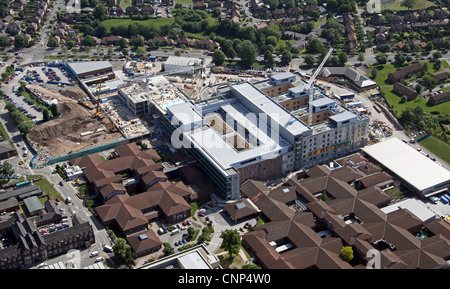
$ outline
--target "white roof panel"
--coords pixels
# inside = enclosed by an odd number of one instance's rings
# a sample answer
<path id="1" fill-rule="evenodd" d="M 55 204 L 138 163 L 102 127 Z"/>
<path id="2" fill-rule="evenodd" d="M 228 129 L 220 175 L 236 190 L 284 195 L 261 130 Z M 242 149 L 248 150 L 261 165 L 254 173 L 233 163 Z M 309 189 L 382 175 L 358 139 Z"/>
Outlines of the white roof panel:
<path id="1" fill-rule="evenodd" d="M 379 143 L 364 147 L 362 150 L 384 166 L 414 187 L 419 191 L 423 191 L 425 190 L 446 182 L 450 182 L 450 171 L 440 166 L 430 159 L 417 151 L 412 147 L 395 137 L 391 137 Z"/>

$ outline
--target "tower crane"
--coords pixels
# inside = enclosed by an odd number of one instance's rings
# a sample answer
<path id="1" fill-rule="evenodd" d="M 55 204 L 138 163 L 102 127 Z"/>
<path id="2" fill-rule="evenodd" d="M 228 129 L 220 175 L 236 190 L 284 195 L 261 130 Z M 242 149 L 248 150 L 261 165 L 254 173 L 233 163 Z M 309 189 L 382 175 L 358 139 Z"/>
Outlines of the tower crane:
<path id="1" fill-rule="evenodd" d="M 313 115 L 312 106 L 312 102 L 314 97 L 315 91 L 315 84 L 314 86 L 315 79 L 320 72 L 322 68 L 331 54 L 334 48 L 330 48 L 330 49 L 313 75 L 309 80 L 305 88 L 305 90 L 309 95 L 309 109 L 308 124 L 312 126 L 312 113 Z"/>
<path id="2" fill-rule="evenodd" d="M 102 78 L 100 78 L 99 90 L 98 91 L 96 107 L 96 111 L 93 116 L 96 117 L 98 116 L 100 119 L 104 117 L 103 116 L 99 110 L 100 95 L 101 93 Z"/>

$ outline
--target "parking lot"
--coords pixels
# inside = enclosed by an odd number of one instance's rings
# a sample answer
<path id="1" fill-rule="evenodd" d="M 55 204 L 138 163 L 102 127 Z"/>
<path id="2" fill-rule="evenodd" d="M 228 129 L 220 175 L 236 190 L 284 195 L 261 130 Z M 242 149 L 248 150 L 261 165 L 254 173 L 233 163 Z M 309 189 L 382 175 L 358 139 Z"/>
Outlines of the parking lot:
<path id="1" fill-rule="evenodd" d="M 250 223 L 250 225 L 255 226 L 258 220 L 254 217 L 249 218 L 236 223 L 228 217 L 222 208 L 218 206 L 214 206 L 212 202 L 209 202 L 198 209 L 194 215 L 179 223 L 170 225 L 179 230 L 179 232 L 175 234 L 169 232 L 162 234 L 158 233 L 159 228 L 163 228 L 161 222 L 157 221 L 152 224 L 152 228 L 158 235 L 161 241 L 169 243 L 173 247 L 175 248 L 189 244 L 197 243 L 197 240 L 186 240 L 187 232 L 188 228 L 191 227 L 200 231 L 197 237 L 201 235 L 203 228 L 207 226 L 208 222 L 210 222 L 215 232 L 210 234 L 211 240 L 207 246 L 208 250 L 212 252 L 216 251 L 220 246 L 223 240 L 220 238 L 221 232 L 227 229 L 234 229 L 243 234 L 248 232 L 245 225 L 246 223 Z M 199 212 L 204 212 L 204 216 L 199 215 Z M 186 223 L 186 227 L 182 224 L 185 222 L 189 222 L 192 224 Z M 166 228 L 169 227 L 166 223 Z M 178 225 L 182 227 L 181 230 Z"/>
<path id="2" fill-rule="evenodd" d="M 40 121 L 43 119 L 43 108 L 37 105 L 31 100 L 23 96 L 21 92 L 17 89 L 20 87 L 21 82 L 25 82 L 27 84 L 35 84 L 46 88 L 51 91 L 57 92 L 67 84 L 75 83 L 75 81 L 69 74 L 63 66 L 55 67 L 50 67 L 43 64 L 34 64 L 23 68 L 15 72 L 13 76 L 5 84 L 3 89 L 5 93 L 5 99 L 9 102 L 16 105 L 17 108 L 26 116 L 31 120 Z"/>

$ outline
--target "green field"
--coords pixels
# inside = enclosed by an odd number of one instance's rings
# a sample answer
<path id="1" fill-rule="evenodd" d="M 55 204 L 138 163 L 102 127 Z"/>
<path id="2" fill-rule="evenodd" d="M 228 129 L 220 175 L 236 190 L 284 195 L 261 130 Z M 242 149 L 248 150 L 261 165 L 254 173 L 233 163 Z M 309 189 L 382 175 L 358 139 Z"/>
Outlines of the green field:
<path id="1" fill-rule="evenodd" d="M 382 4 L 382 9 L 388 9 L 394 11 L 402 11 L 407 10 L 409 9 L 400 5 L 401 1 L 392 1 L 396 3 L 391 5 L 390 3 L 386 4 Z M 436 4 L 432 2 L 425 0 L 417 0 L 415 6 L 414 5 L 414 10 L 418 10 L 425 9 L 432 6 L 436 6 Z"/>
<path id="2" fill-rule="evenodd" d="M 387 79 L 388 74 L 393 72 L 400 68 L 393 65 L 394 64 L 386 63 L 388 64 L 373 66 L 373 67 L 378 69 L 377 76 L 375 80 L 380 87 L 382 92 L 383 92 L 386 100 L 393 109 L 396 115 L 399 116 L 406 109 L 412 109 L 418 106 L 424 107 L 423 108 L 426 113 L 436 112 L 443 113 L 450 112 L 450 102 L 448 102 L 433 106 L 429 105 L 427 100 L 421 97 L 414 100 L 401 103 L 401 95 L 400 95 L 393 91 L 393 83 Z M 443 62 L 443 64 L 440 70 L 436 71 L 433 66 L 434 63 L 428 62 L 429 72 L 434 73 L 442 70 L 442 67 L 448 67 L 447 62 Z"/>
<path id="3" fill-rule="evenodd" d="M 193 1 L 191 0 L 174 0 L 174 5 L 178 4 L 185 5 L 193 4 Z"/>
<path id="4" fill-rule="evenodd" d="M 131 1 L 133 0 L 121 0 L 120 3 L 119 7 L 120 5 L 122 8 L 126 8 L 127 7 L 132 6 L 132 5 Z"/>
<path id="5" fill-rule="evenodd" d="M 381 87 L 381 90 L 384 94 L 386 100 L 393 109 L 396 115 L 400 116 L 403 111 L 407 109 L 413 109 L 418 106 L 422 107 L 426 113 L 430 113 L 436 111 L 440 113 L 446 113 L 450 112 L 450 102 L 447 102 L 433 106 L 427 103 L 429 102 L 420 96 L 414 100 L 408 101 L 401 103 L 401 96 L 393 91 L 393 85 L 390 86 L 385 86 Z"/>
<path id="6" fill-rule="evenodd" d="M 134 23 L 140 24 L 145 26 L 149 26 L 152 25 L 156 27 L 159 27 L 166 24 L 172 24 L 176 21 L 175 20 L 174 18 L 159 18 L 155 19 L 142 20 L 122 19 L 109 19 L 102 22 L 106 27 L 109 31 L 110 27 L 122 25 L 127 26 Z"/>
<path id="7" fill-rule="evenodd" d="M 450 155 L 449 153 L 450 149 L 450 145 L 440 140 L 433 136 L 429 136 L 420 142 L 420 144 L 428 150 L 432 152 L 438 157 L 446 162 L 450 164 Z"/>

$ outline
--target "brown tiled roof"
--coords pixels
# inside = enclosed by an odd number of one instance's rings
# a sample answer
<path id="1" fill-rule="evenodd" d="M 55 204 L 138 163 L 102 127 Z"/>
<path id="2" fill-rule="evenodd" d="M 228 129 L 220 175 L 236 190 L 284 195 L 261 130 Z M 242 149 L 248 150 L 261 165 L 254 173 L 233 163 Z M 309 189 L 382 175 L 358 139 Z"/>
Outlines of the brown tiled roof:
<path id="1" fill-rule="evenodd" d="M 373 186 L 389 181 L 393 180 L 393 177 L 388 174 L 384 172 L 380 172 L 373 174 L 359 179 L 356 181 L 360 184 L 365 188 L 367 188 L 371 186 Z"/>
<path id="2" fill-rule="evenodd" d="M 357 169 L 362 172 L 362 173 L 366 175 L 370 175 L 382 171 L 378 167 L 371 163 L 366 163 L 366 164 L 358 166 Z"/>
<path id="3" fill-rule="evenodd" d="M 223 208 L 230 216 L 235 221 L 242 218 L 250 216 L 257 213 L 259 211 L 245 198 L 238 201 L 224 205 Z"/>
<path id="4" fill-rule="evenodd" d="M 106 185 L 100 190 L 100 194 L 102 195 L 105 200 L 111 198 L 111 194 L 112 194 L 116 191 L 120 192 L 123 194 L 127 193 L 126 192 L 126 188 L 125 188 L 122 183 L 111 182 Z"/>
<path id="5" fill-rule="evenodd" d="M 156 234 L 156 233 L 151 230 L 148 230 L 143 233 L 142 232 L 131 235 L 126 238 L 131 247 L 136 254 L 150 250 L 160 249 L 162 242 Z M 147 234 L 147 238 L 141 240 L 140 236 L 143 234 Z"/>

